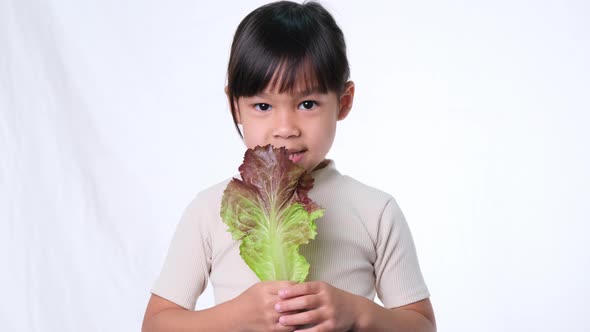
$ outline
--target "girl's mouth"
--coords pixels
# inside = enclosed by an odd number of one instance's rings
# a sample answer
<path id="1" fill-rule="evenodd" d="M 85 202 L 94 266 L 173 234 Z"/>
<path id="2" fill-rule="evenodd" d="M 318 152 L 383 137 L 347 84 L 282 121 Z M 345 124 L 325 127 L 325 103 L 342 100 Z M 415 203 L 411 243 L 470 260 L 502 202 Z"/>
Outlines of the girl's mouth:
<path id="1" fill-rule="evenodd" d="M 301 162 L 304 156 L 305 151 L 303 150 L 301 151 L 300 151 L 289 153 L 289 158 L 293 163 L 297 163 Z"/>

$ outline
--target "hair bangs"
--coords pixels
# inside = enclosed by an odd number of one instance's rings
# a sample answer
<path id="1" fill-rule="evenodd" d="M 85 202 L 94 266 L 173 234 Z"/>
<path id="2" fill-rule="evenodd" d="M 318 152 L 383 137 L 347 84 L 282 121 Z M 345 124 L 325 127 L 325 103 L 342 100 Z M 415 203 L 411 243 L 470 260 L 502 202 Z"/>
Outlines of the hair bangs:
<path id="1" fill-rule="evenodd" d="M 292 93 L 312 90 L 324 93 L 341 90 L 340 81 L 335 79 L 329 60 L 324 57 L 322 52 L 311 49 L 290 50 L 286 48 L 273 50 L 268 47 L 262 47 L 240 60 L 244 63 L 238 64 L 232 80 L 227 83 L 234 97 L 252 96 L 264 91 L 275 91 L 279 93 Z"/>
<path id="2" fill-rule="evenodd" d="M 279 63 L 274 69 L 272 75 L 266 76 L 271 78 L 265 83 L 264 90 L 274 91 L 281 93 L 298 93 L 304 91 L 317 91 L 322 93 L 326 93 L 330 90 L 326 82 L 307 58 L 299 59 L 292 59 L 286 58 Z"/>

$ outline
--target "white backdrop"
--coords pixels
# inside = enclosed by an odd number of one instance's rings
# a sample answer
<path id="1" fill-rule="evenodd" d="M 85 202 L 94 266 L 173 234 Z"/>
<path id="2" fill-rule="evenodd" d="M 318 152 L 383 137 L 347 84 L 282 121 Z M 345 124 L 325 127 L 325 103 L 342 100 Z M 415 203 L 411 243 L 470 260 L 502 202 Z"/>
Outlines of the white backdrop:
<path id="1" fill-rule="evenodd" d="M 419 1 L 326 1 L 322 3 L 331 10 L 345 33 L 357 96 L 351 116 L 341 123 L 330 158 L 335 159 L 341 171 L 395 195 L 412 228 L 425 278 L 431 290 L 440 331 L 587 331 L 590 250 L 588 246 L 590 186 L 588 144 L 590 140 L 590 4 L 584 0 Z M 242 17 L 265 1 L 146 1 L 0 0 L 0 275 L 0 324 L 2 331 L 139 331 L 150 288 L 158 273 L 180 214 L 196 192 L 236 173 L 245 149 L 233 129 L 223 90 L 231 36 Z M 199 299 L 198 309 L 213 305 L 211 289 Z"/>

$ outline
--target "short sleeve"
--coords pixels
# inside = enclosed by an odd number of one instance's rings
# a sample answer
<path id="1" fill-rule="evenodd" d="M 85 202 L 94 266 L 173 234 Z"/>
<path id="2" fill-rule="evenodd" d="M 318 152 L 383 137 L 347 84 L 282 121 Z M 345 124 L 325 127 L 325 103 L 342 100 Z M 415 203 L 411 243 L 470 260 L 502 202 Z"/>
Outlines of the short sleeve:
<path id="1" fill-rule="evenodd" d="M 413 303 L 429 297 L 429 292 L 423 278 L 419 265 L 416 250 L 409 227 L 401 210 L 393 198 L 387 202 L 384 208 L 379 225 L 376 246 L 377 258 L 375 262 L 376 290 L 378 296 L 386 308 L 393 308 Z"/>
<path id="2" fill-rule="evenodd" d="M 185 210 L 178 224 L 173 237 L 161 272 L 151 290 L 152 293 L 190 310 L 194 310 L 197 299 L 206 288 L 209 276 L 211 264 L 211 249 L 210 232 L 207 227 L 202 211 L 199 207 L 200 203 L 198 195 Z"/>

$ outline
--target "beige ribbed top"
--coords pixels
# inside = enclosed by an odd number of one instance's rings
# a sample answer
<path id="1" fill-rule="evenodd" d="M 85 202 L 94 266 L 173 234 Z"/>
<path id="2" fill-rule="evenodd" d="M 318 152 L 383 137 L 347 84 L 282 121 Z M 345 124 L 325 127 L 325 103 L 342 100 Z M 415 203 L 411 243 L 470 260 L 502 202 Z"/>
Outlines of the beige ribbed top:
<path id="1" fill-rule="evenodd" d="M 430 296 L 422 276 L 411 234 L 403 214 L 395 201 L 390 195 L 340 174 L 332 161 L 327 166 L 312 173 L 315 179 L 314 187 L 308 195 L 326 210 L 324 216 L 317 220 L 317 237 L 308 244 L 301 247 L 300 251 L 310 263 L 308 280 L 321 280 L 346 291 L 372 299 L 376 294 L 386 307 L 396 307 L 415 302 Z M 199 193 L 186 209 L 178 225 L 161 273 L 151 291 L 155 294 L 188 309 L 194 309 L 197 299 L 204 290 L 210 280 L 214 290 L 216 304 L 227 301 L 237 296 L 259 280 L 239 256 L 239 241 L 234 241 L 220 217 L 221 198 L 229 179 Z"/>

